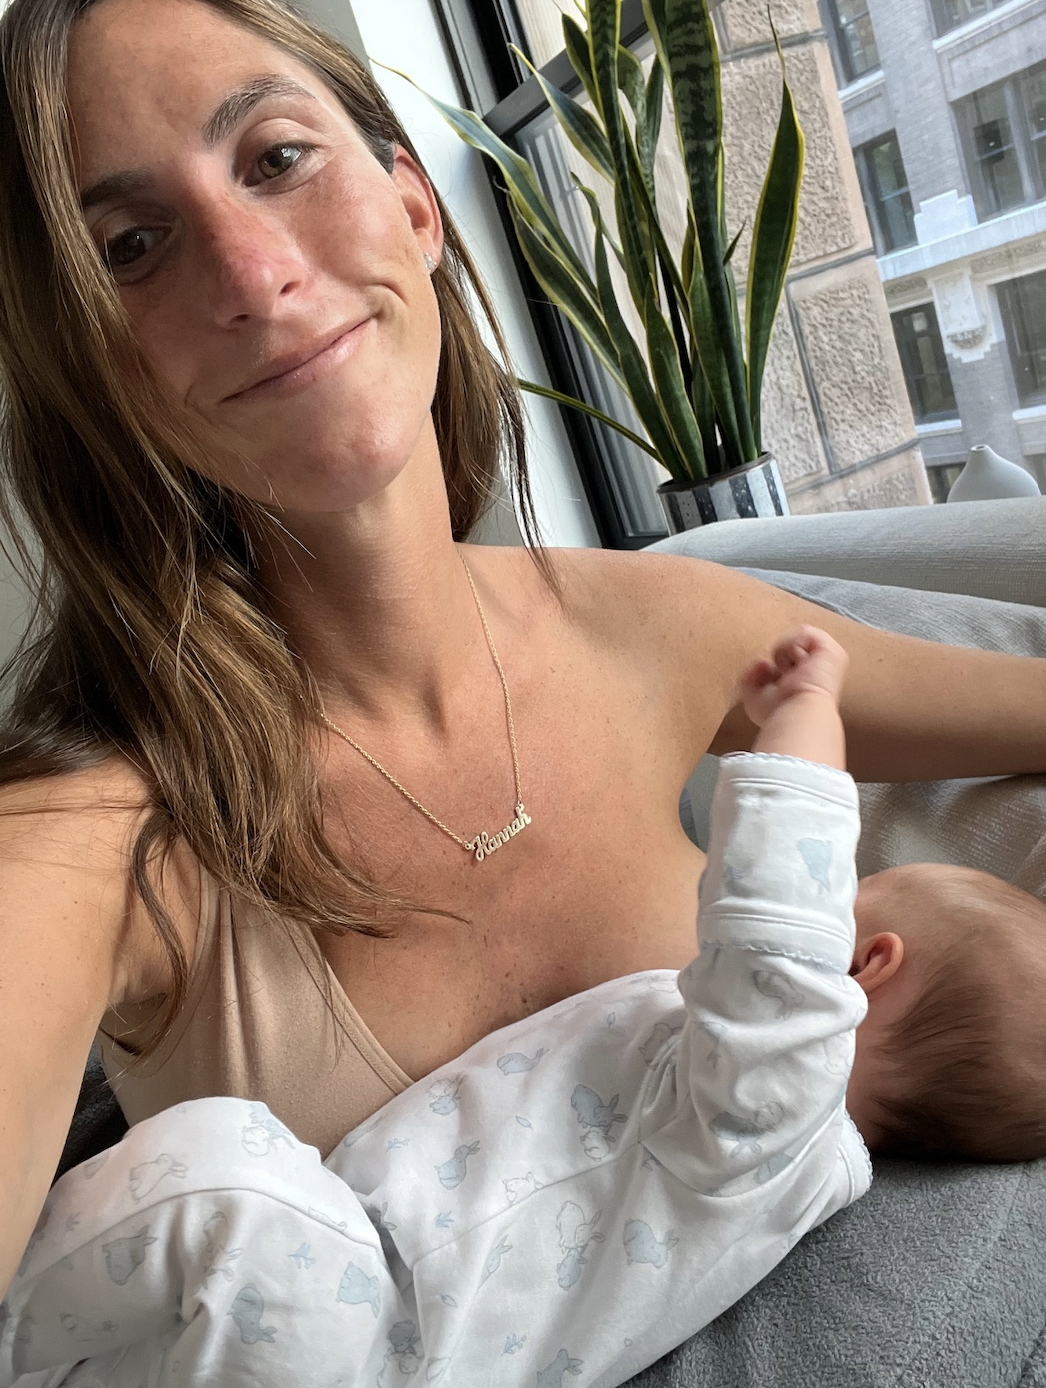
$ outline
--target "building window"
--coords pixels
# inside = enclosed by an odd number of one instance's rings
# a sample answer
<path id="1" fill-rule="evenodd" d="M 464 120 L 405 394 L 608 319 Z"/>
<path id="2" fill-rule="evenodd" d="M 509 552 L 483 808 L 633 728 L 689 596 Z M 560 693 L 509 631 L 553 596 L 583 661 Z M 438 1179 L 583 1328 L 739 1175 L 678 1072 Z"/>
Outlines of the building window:
<path id="1" fill-rule="evenodd" d="M 899 354 L 916 423 L 958 418 L 958 413 L 952 382 L 934 304 L 925 304 L 909 310 L 892 314 L 892 321 Z"/>
<path id="2" fill-rule="evenodd" d="M 1008 0 L 932 0 L 938 37 L 953 29 L 986 14 Z"/>
<path id="3" fill-rule="evenodd" d="M 866 208 L 878 251 L 883 254 L 917 242 L 913 206 L 902 156 L 895 133 L 891 132 L 883 138 L 858 148 L 854 152 Z"/>
<path id="4" fill-rule="evenodd" d="M 947 501 L 948 493 L 964 469 L 965 463 L 961 462 L 955 464 L 939 465 L 926 465 L 927 476 L 934 502 L 943 504 Z"/>
<path id="5" fill-rule="evenodd" d="M 996 285 L 1019 399 L 1022 407 L 1046 404 L 1046 270 Z"/>
<path id="6" fill-rule="evenodd" d="M 874 30 L 868 11 L 867 0 L 823 0 L 836 40 L 835 45 L 844 79 L 848 83 L 881 66 Z"/>
<path id="7" fill-rule="evenodd" d="M 979 217 L 986 219 L 1046 197 L 1046 62 L 999 83 L 986 87 L 955 104 Z"/>

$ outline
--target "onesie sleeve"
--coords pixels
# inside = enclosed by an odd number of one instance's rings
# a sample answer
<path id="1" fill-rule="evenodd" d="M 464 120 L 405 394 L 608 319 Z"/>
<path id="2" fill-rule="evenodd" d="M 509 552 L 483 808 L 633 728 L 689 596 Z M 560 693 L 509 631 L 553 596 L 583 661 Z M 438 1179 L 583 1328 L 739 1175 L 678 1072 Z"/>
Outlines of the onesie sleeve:
<path id="1" fill-rule="evenodd" d="M 860 826 L 856 786 L 849 774 L 820 764 L 774 754 L 743 753 L 724 756 L 713 801 L 711 843 L 699 891 L 698 956 L 678 977 L 687 1017 L 676 1050 L 671 1119 L 643 1140 L 663 1164 L 695 1191 L 723 1197 L 780 1195 L 781 1184 L 795 1183 L 801 1164 L 818 1186 L 819 1221 L 866 1191 L 872 1174 L 865 1146 L 845 1110 L 846 1087 L 854 1055 L 854 1033 L 868 1010 L 864 992 L 849 975 L 855 940 L 853 908 L 857 885 L 854 857 Z M 665 1116 L 665 1089 L 652 1120 Z"/>

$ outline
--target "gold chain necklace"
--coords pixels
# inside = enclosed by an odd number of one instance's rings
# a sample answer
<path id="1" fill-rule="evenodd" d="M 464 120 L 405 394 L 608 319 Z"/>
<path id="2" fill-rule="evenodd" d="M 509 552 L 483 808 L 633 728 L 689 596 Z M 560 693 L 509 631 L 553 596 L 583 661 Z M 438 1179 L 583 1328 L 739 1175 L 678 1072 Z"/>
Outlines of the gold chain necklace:
<path id="1" fill-rule="evenodd" d="M 503 829 L 491 836 L 484 830 L 469 840 L 459 837 L 425 807 L 372 756 L 339 727 L 321 710 L 321 717 L 326 725 L 352 746 L 372 765 L 424 815 L 441 830 L 467 851 L 474 854 L 477 862 L 481 862 L 533 821 L 526 812 L 522 801 L 516 744 L 509 693 L 503 671 L 471 573 L 463 555 L 459 552 L 481 619 L 488 643 L 503 687 L 513 763 L 516 795 L 515 818 Z"/>

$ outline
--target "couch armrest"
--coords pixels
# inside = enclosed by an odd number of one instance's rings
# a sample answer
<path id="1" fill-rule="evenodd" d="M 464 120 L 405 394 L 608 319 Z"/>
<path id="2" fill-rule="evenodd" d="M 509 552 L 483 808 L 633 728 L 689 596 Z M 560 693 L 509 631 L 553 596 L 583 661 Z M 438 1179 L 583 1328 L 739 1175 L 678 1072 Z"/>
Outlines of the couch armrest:
<path id="1" fill-rule="evenodd" d="M 926 591 L 953 592 L 1046 608 L 1046 498 L 1020 498 L 1009 500 L 802 515 L 780 518 L 725 521 L 685 532 L 649 546 L 651 550 L 685 554 L 729 565 L 827 576 Z"/>

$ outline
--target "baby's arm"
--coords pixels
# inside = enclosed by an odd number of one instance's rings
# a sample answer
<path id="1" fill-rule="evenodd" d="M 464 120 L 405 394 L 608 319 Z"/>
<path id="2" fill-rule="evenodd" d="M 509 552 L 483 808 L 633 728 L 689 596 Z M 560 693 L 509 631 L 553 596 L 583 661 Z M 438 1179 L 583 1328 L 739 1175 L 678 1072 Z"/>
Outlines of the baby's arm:
<path id="1" fill-rule="evenodd" d="M 839 700 L 848 663 L 846 651 L 828 634 L 813 626 L 804 626 L 783 639 L 774 650 L 772 660 L 759 660 L 744 676 L 739 691 L 747 716 L 761 729 L 751 750 L 788 755 L 846 770 L 844 728 L 839 712 Z"/>
<path id="2" fill-rule="evenodd" d="M 772 660 L 754 665 L 740 685 L 747 714 L 762 729 L 753 751 L 723 757 L 714 800 L 708 862 L 700 887 L 699 957 L 680 974 L 679 986 L 689 1012 L 678 1059 L 681 1099 L 691 1111 L 690 1150 L 674 1133 L 674 1150 L 657 1139 L 651 1144 L 659 1158 L 695 1189 L 731 1193 L 760 1187 L 803 1158 L 824 1183 L 821 1219 L 860 1192 L 868 1173 L 860 1143 L 842 1108 L 853 1055 L 853 1032 L 865 1013 L 866 999 L 848 973 L 854 946 L 855 851 L 859 828 L 856 787 L 844 768 L 844 745 L 838 702 L 846 666 L 846 652 L 821 630 L 806 626 L 779 643 Z"/>

